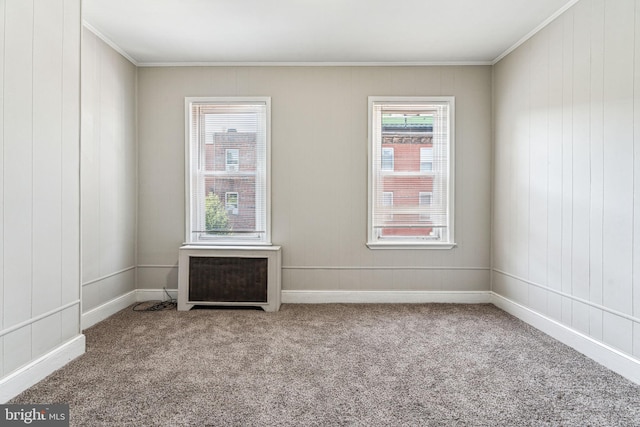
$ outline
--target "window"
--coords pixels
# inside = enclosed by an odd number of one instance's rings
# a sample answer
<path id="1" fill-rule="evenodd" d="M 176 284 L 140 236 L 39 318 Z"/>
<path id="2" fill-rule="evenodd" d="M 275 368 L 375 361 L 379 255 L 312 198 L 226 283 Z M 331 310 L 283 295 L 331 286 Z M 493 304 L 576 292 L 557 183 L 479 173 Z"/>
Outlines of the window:
<path id="1" fill-rule="evenodd" d="M 420 147 L 420 172 L 433 172 L 433 147 Z"/>
<path id="2" fill-rule="evenodd" d="M 369 97 L 369 191 L 368 246 L 373 249 L 388 248 L 438 248 L 449 249 L 455 247 L 454 234 L 453 209 L 454 97 Z"/>
<path id="3" fill-rule="evenodd" d="M 238 215 L 238 206 L 239 194 L 236 192 L 226 192 L 225 195 L 225 208 L 227 212 L 233 215 Z"/>
<path id="4" fill-rule="evenodd" d="M 235 172 L 239 171 L 239 149 L 226 149 L 225 159 L 226 171 L 229 172 Z"/>
<path id="5" fill-rule="evenodd" d="M 206 244 L 270 244 L 269 198 L 269 144 L 270 97 L 254 98 L 186 98 L 186 188 L 188 196 L 186 234 L 186 242 Z"/>
<path id="6" fill-rule="evenodd" d="M 419 197 L 420 217 L 420 221 L 426 221 L 430 219 L 430 211 L 432 203 L 432 198 L 433 192 L 419 192 Z"/>
<path id="7" fill-rule="evenodd" d="M 382 202 L 382 207 L 385 211 L 385 220 L 390 222 L 393 218 L 393 212 L 392 214 L 393 206 L 393 192 L 383 192 L 382 197 L 383 195 Z"/>
<path id="8" fill-rule="evenodd" d="M 394 149 L 389 147 L 382 147 L 381 166 L 381 170 L 386 171 L 394 171 Z"/>

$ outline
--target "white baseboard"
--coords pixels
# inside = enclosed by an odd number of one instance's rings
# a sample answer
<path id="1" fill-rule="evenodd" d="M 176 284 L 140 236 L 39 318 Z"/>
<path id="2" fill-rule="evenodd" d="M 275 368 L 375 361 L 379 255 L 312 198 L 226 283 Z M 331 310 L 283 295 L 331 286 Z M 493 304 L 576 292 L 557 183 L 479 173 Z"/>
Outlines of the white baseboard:
<path id="1" fill-rule="evenodd" d="M 86 329 L 106 319 L 121 310 L 137 302 L 160 300 L 165 301 L 168 297 L 163 289 L 138 289 L 120 296 L 97 307 L 90 310 L 82 315 L 82 330 Z M 177 289 L 166 290 L 173 298 L 177 298 Z"/>
<path id="2" fill-rule="evenodd" d="M 86 329 L 107 318 L 137 301 L 137 291 L 134 290 L 105 303 L 82 314 L 81 323 L 82 330 Z"/>
<path id="3" fill-rule="evenodd" d="M 59 346 L 53 350 L 0 380 L 0 403 L 5 403 L 27 389 L 62 367 L 85 352 L 85 336 L 81 334 Z"/>
<path id="4" fill-rule="evenodd" d="M 474 304 L 490 302 L 490 291 L 433 291 L 302 291 L 286 290 L 282 292 L 282 303 L 310 304 L 333 303 L 463 303 Z"/>
<path id="5" fill-rule="evenodd" d="M 502 296 L 491 292 L 491 303 L 563 343 L 569 346 L 613 371 L 640 385 L 640 361 L 611 347 L 585 335 L 571 328 Z"/>
<path id="6" fill-rule="evenodd" d="M 158 300 L 163 301 L 168 300 L 167 291 L 173 299 L 177 299 L 178 289 L 166 289 L 166 293 L 164 289 L 136 289 L 136 301 L 139 302 L 150 301 L 154 301 Z"/>

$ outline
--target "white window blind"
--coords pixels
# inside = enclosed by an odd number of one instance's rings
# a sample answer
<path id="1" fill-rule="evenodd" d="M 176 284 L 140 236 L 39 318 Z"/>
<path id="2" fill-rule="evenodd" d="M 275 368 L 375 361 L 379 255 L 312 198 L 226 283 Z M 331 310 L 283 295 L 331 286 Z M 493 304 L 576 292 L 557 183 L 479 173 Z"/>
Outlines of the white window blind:
<path id="1" fill-rule="evenodd" d="M 270 102 L 269 98 L 186 98 L 187 120 L 187 164 L 188 210 L 187 241 L 191 243 L 232 244 L 269 243 L 269 188 L 268 163 Z"/>
<path id="2" fill-rule="evenodd" d="M 369 228 L 368 245 L 372 248 L 417 246 L 450 248 L 454 246 L 453 233 L 453 131 L 454 97 L 369 97 L 370 122 L 369 173 Z M 389 194 L 393 194 L 393 203 L 389 204 Z M 390 152 L 393 156 L 390 164 Z"/>

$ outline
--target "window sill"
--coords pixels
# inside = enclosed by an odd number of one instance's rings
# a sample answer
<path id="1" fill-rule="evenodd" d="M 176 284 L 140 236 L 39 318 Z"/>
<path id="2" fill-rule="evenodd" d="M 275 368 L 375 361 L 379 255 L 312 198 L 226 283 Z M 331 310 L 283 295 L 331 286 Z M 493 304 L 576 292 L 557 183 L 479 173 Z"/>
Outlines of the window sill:
<path id="1" fill-rule="evenodd" d="M 424 249 L 429 250 L 449 250 L 454 248 L 458 245 L 455 243 L 427 242 L 397 242 L 369 242 L 366 244 L 368 248 L 373 250 L 388 249 L 399 249 L 406 250 L 411 249 L 416 249 L 420 250 Z"/>
<path id="2" fill-rule="evenodd" d="M 242 248 L 261 247 L 267 247 L 272 246 L 272 242 L 249 241 L 251 240 L 241 241 L 218 241 L 213 240 L 209 241 L 183 242 L 182 246 L 197 247 L 238 247 Z"/>

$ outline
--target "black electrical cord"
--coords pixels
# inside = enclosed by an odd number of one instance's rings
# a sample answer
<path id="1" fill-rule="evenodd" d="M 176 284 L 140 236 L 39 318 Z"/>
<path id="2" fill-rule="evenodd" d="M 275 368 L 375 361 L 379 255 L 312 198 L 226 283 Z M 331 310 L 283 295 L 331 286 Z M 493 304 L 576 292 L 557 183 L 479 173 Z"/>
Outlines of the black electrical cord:
<path id="1" fill-rule="evenodd" d="M 146 301 L 140 302 L 134 305 L 132 309 L 133 311 L 142 312 L 147 312 L 167 310 L 172 310 L 177 307 L 177 303 L 176 299 L 171 296 L 165 288 L 162 288 L 169 299 L 164 301 L 159 301 L 149 306 L 142 308 L 138 308 L 142 305 L 147 304 L 154 301 Z"/>

